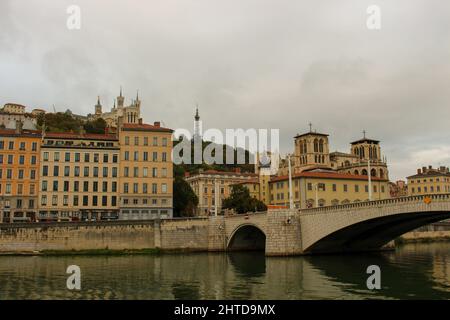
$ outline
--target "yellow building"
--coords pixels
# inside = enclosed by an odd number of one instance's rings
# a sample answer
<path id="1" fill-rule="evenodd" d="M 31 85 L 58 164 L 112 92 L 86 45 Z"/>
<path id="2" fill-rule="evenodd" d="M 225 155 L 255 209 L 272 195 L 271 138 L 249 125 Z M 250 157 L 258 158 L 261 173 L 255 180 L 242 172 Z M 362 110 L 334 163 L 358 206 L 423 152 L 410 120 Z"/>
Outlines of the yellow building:
<path id="1" fill-rule="evenodd" d="M 408 195 L 416 195 L 433 194 L 450 193 L 450 172 L 448 167 L 442 166 L 436 169 L 429 165 L 428 169 L 427 166 L 417 170 L 417 174 L 407 177 L 408 185 Z"/>
<path id="2" fill-rule="evenodd" d="M 120 219 L 140 219 L 171 218 L 173 214 L 173 165 L 171 157 L 172 145 L 172 134 L 173 130 L 161 127 L 159 122 L 155 122 L 154 125 L 143 124 L 141 118 L 138 123 L 119 123 L 120 157 Z"/>
<path id="3" fill-rule="evenodd" d="M 189 175 L 184 178 L 189 184 L 199 199 L 198 210 L 198 215 L 201 216 L 214 215 L 217 207 L 217 214 L 220 214 L 222 210 L 222 204 L 223 200 L 229 197 L 231 190 L 231 186 L 238 183 L 244 183 L 255 180 L 258 176 L 253 173 L 243 173 L 238 170 L 234 172 L 227 172 L 212 170 L 205 171 L 201 170 L 197 174 Z"/>
<path id="4" fill-rule="evenodd" d="M 316 171 L 306 171 L 292 175 L 292 191 L 294 204 L 296 208 L 307 208 L 319 206 L 330 206 L 365 201 L 369 200 L 368 176 L 355 175 L 318 170 Z M 278 176 L 271 179 L 269 183 L 270 195 L 270 205 L 285 206 L 289 206 L 289 180 L 288 176 Z M 372 196 L 371 200 L 378 200 L 385 199 L 390 197 L 389 192 L 388 180 L 382 178 L 372 177 Z"/>
<path id="5" fill-rule="evenodd" d="M 39 199 L 39 213 L 38 220 L 43 221 L 60 221 L 81 220 L 86 221 L 109 220 L 118 218 L 118 205 L 119 155 L 120 151 L 118 138 L 114 135 L 104 134 L 45 133 L 42 142 L 41 149 Z"/>
<path id="6" fill-rule="evenodd" d="M 6 129 L 0 130 L 0 222 L 9 222 L 34 221 L 37 213 L 37 188 L 39 176 L 39 153 L 41 136 L 40 132 L 31 130 L 23 130 L 20 121 L 14 129 Z"/>

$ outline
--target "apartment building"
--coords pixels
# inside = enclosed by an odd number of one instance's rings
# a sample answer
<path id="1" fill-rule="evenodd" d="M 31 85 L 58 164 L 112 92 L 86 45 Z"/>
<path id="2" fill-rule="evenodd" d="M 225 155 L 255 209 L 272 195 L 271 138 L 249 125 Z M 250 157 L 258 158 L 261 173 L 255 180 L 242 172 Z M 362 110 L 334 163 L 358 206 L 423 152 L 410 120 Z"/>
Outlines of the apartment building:
<path id="1" fill-rule="evenodd" d="M 417 169 L 417 174 L 407 177 L 408 185 L 408 195 L 416 195 L 433 194 L 450 193 L 450 171 L 448 167 L 442 166 L 438 168 L 434 168 L 431 166 L 426 167 L 422 167 L 421 169 Z"/>
<path id="2" fill-rule="evenodd" d="M 119 160 L 120 152 L 119 141 L 116 135 L 109 134 L 61 133 L 46 133 L 43 138 L 40 150 L 39 212 L 38 221 L 71 221 L 75 220 L 90 221 L 118 219 L 119 211 L 118 197 L 119 193 Z"/>
<path id="3" fill-rule="evenodd" d="M 34 221 L 37 213 L 37 194 L 39 174 L 39 167 L 40 145 L 41 137 L 40 132 L 33 130 L 23 130 L 21 122 L 16 122 L 16 129 L 0 129 L 0 222 L 8 223 L 13 222 Z"/>
<path id="4" fill-rule="evenodd" d="M 173 218 L 173 164 L 171 159 L 172 143 L 172 134 L 173 130 L 162 127 L 158 121 L 152 125 L 143 123 L 140 118 L 138 123 L 129 123 L 119 124 L 120 154 L 120 219 L 131 220 L 166 218 Z"/>

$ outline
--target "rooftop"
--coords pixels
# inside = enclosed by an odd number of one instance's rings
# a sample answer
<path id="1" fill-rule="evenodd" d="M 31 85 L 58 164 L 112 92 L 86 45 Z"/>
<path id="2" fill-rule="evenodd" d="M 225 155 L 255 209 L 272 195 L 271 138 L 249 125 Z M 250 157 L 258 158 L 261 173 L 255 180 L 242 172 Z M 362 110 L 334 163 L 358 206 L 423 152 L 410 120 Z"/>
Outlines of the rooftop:
<path id="1" fill-rule="evenodd" d="M 368 176 L 364 175 L 357 175 L 341 173 L 329 172 L 322 171 L 322 172 L 318 171 L 310 172 L 303 172 L 292 175 L 292 178 L 300 178 L 304 177 L 308 178 L 312 178 L 335 179 L 358 180 L 368 180 Z M 290 179 L 287 175 L 285 176 L 280 176 L 272 178 L 270 182 L 284 181 Z M 376 181 L 386 181 L 386 179 L 382 179 L 378 177 L 372 177 L 371 180 Z"/>
<path id="2" fill-rule="evenodd" d="M 154 125 L 142 123 L 132 124 L 134 123 L 127 123 L 123 124 L 122 129 L 125 131 L 145 131 L 166 132 L 173 132 L 173 130 L 168 128 L 161 127 L 159 122 L 155 122 L 155 124 Z"/>

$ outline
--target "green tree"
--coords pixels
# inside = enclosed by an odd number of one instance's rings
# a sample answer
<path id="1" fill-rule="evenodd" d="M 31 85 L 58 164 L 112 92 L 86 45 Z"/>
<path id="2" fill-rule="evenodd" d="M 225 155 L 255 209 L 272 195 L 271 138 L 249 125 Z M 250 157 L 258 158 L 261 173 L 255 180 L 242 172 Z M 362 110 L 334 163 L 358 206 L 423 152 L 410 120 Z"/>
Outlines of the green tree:
<path id="1" fill-rule="evenodd" d="M 105 133 L 105 128 L 106 130 L 107 125 L 105 120 L 101 118 L 98 118 L 92 121 L 89 121 L 84 124 L 84 128 L 87 133 L 101 134 Z"/>
<path id="2" fill-rule="evenodd" d="M 189 184 L 188 184 L 182 177 L 178 176 L 174 178 L 173 188 L 174 216 L 179 217 L 185 217 L 194 216 L 196 208 L 198 204 L 198 197 L 194 192 Z"/>
<path id="3" fill-rule="evenodd" d="M 229 198 L 225 199 L 223 202 L 222 207 L 226 209 L 233 209 L 239 214 L 250 212 L 267 211 L 267 206 L 263 202 L 257 199 L 250 196 L 250 193 L 247 187 L 240 185 L 233 185 L 231 193 Z"/>

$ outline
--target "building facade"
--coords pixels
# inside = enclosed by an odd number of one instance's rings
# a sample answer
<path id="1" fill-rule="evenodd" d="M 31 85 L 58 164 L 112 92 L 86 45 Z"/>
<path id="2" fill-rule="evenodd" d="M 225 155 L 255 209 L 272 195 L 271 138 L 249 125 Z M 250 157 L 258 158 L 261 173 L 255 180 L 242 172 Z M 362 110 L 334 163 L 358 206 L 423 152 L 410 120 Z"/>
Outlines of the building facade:
<path id="1" fill-rule="evenodd" d="M 114 135 L 95 134 L 51 133 L 46 133 L 43 137 L 40 153 L 39 214 L 37 218 L 41 221 L 87 221 L 110 220 L 118 219 L 119 208 L 118 195 L 120 147 L 118 138 Z"/>
<path id="2" fill-rule="evenodd" d="M 131 220 L 165 218 L 173 218 L 173 165 L 171 157 L 172 145 L 172 134 L 173 130 L 161 127 L 159 122 L 155 122 L 154 125 L 144 124 L 139 120 L 138 124 L 132 123 L 125 123 L 119 126 L 120 152 L 120 219 Z"/>
<path id="3" fill-rule="evenodd" d="M 40 132 L 31 130 L 24 130 L 19 122 L 16 129 L 0 129 L 0 223 L 34 221 L 37 214 L 39 171 L 40 146 L 41 136 Z"/>
<path id="4" fill-rule="evenodd" d="M 420 169 L 417 169 L 417 174 L 407 177 L 408 189 L 408 195 L 412 196 L 414 195 L 437 194 L 446 193 L 450 193 L 450 171 L 448 167 L 442 166 L 438 168 L 434 168 L 431 166 L 427 167 L 424 167 Z"/>

